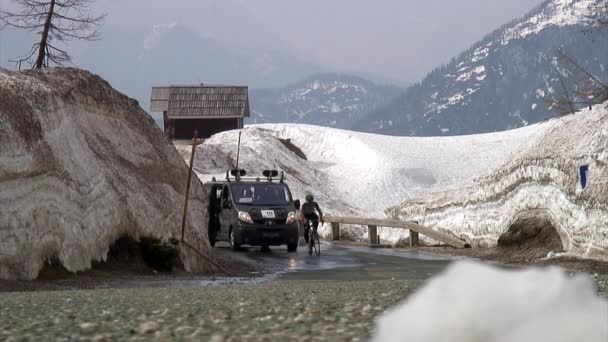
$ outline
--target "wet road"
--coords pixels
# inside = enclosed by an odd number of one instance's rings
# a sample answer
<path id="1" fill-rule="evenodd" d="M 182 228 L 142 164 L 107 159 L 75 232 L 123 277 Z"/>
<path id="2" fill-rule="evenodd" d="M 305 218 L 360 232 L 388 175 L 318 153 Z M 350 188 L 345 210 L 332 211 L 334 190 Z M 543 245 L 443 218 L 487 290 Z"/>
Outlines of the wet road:
<path id="1" fill-rule="evenodd" d="M 335 246 L 330 243 L 322 244 L 321 256 L 309 255 L 305 247 L 300 247 L 297 253 L 287 253 L 284 247 L 274 247 L 268 252 L 261 252 L 259 248 L 244 248 L 238 252 L 232 252 L 227 244 L 218 243 L 214 251 L 217 257 L 227 260 L 233 260 L 255 265 L 260 272 L 243 273 L 239 276 L 204 276 L 193 274 L 164 274 L 146 275 L 98 271 L 53 279 L 30 281 L 0 281 L 0 292 L 50 290 L 103 289 L 119 288 L 178 287 L 241 284 L 255 284 L 280 281 L 324 281 L 328 282 L 394 280 L 412 281 L 419 283 L 440 272 L 450 263 L 450 259 L 432 257 L 388 249 L 373 249 L 365 247 Z"/>
<path id="2" fill-rule="evenodd" d="M 219 246 L 213 250 L 220 256 L 253 262 L 266 270 L 267 275 L 252 278 L 217 278 L 190 276 L 123 277 L 105 282 L 94 279 L 70 279 L 51 282 L 46 289 L 63 291 L 45 291 L 0 293 L 0 340 L 111 340 L 262 341 L 365 341 L 371 336 L 377 316 L 402 301 L 419 287 L 421 283 L 447 266 L 450 260 L 425 257 L 388 250 L 376 250 L 363 247 L 346 247 L 323 244 L 321 256 L 310 256 L 304 247 L 296 253 L 287 253 L 284 248 L 275 248 L 268 252 L 261 252 L 259 248 L 251 248 L 235 253 L 225 246 Z"/>
<path id="3" fill-rule="evenodd" d="M 326 243 L 321 246 L 321 256 L 309 255 L 305 247 L 300 247 L 297 253 L 287 253 L 284 248 L 278 247 L 272 248 L 270 252 L 261 252 L 259 248 L 246 248 L 239 252 L 240 256 L 253 261 L 268 270 L 271 274 L 278 275 L 277 280 L 309 280 L 332 281 L 377 280 L 396 280 L 423 281 L 440 272 L 450 263 L 453 259 L 426 256 L 413 253 L 395 252 L 390 249 L 373 249 L 365 247 L 354 247 L 336 246 Z M 226 247 L 218 246 L 223 251 Z"/>

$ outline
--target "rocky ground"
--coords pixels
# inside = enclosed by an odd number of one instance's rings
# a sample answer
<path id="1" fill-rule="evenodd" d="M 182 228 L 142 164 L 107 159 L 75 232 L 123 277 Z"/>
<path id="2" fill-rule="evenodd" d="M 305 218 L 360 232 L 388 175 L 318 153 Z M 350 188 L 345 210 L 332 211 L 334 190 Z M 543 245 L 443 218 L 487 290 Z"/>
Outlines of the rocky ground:
<path id="1" fill-rule="evenodd" d="M 374 317 L 388 308 L 395 305 L 418 285 L 401 281 L 322 282 L 282 281 L 251 285 L 163 288 L 114 289 L 110 290 L 52 291 L 9 293 L 0 293 L 0 340 L 12 341 L 23 340 L 91 340 L 98 341 L 121 340 L 156 340 L 267 341 L 293 340 L 364 341 L 368 339 L 374 326 Z"/>
<path id="2" fill-rule="evenodd" d="M 403 301 L 429 278 L 449 264 L 449 260 L 414 256 L 448 255 L 482 258 L 494 263 L 502 260 L 490 257 L 492 250 L 461 250 L 439 247 L 428 247 L 376 250 L 360 247 L 342 247 L 324 244 L 322 257 L 310 257 L 306 253 L 288 254 L 281 248 L 267 254 L 253 249 L 234 254 L 227 248 L 215 248 L 217 259 L 222 265 L 240 265 L 229 270 L 240 274 L 240 279 L 182 274 L 118 274 L 98 269 L 84 276 L 42 280 L 33 282 L 0 282 L 0 341 L 37 340 L 86 340 L 103 341 L 120 340 L 265 341 L 288 340 L 367 341 L 372 333 L 379 314 Z M 557 258 L 550 262 L 577 271 L 591 272 L 601 296 L 608 297 L 608 274 L 605 263 Z M 266 275 L 288 260 L 291 264 L 304 269 L 275 277 Z M 524 261 L 506 263 L 516 268 Z M 337 263 L 344 266 L 337 268 L 325 268 Z"/>

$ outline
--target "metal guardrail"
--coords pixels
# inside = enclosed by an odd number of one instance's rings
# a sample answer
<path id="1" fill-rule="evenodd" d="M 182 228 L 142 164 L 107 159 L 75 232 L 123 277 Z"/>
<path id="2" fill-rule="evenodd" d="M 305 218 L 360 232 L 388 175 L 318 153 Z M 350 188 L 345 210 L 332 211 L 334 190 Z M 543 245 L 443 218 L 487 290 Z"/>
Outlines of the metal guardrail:
<path id="1" fill-rule="evenodd" d="M 370 244 L 380 244 L 377 232 L 377 227 L 384 227 L 406 229 L 410 230 L 410 246 L 414 246 L 418 244 L 419 234 L 422 234 L 428 237 L 457 248 L 470 248 L 470 245 L 464 241 L 450 235 L 419 224 L 415 222 L 390 220 L 353 217 L 344 217 L 325 215 L 324 221 L 332 224 L 332 234 L 334 240 L 339 240 L 339 232 L 340 224 L 364 225 L 368 226 Z"/>

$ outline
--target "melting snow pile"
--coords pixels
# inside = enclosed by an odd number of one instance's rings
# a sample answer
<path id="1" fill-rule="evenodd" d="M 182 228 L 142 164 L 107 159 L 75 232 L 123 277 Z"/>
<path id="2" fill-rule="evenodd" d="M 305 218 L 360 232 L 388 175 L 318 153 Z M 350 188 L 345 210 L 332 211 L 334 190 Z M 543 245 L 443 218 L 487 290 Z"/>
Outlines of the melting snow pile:
<path id="1" fill-rule="evenodd" d="M 263 169 L 278 169 L 286 172 L 288 183 L 295 197 L 302 199 L 307 192 L 312 192 L 326 211 L 335 215 L 356 215 L 382 218 L 386 209 L 418 194 L 468 179 L 495 168 L 506 161 L 510 154 L 526 145 L 527 141 L 542 128 L 537 126 L 499 133 L 456 137 L 393 137 L 305 125 L 281 124 L 252 126 L 243 129 L 239 166 L 252 175 L 260 175 Z M 230 131 L 215 135 L 198 147 L 195 163 L 195 169 L 203 181 L 208 181 L 213 176 L 224 180 L 226 170 L 235 166 L 236 162 L 238 131 Z M 382 240 L 396 241 L 405 234 L 403 230 L 381 230 Z M 185 160 L 189 160 L 191 146 L 178 146 Z M 366 233 L 366 229 L 360 229 L 350 234 L 361 239 Z M 291 144 L 304 153 L 304 158 L 290 149 Z"/>
<path id="2" fill-rule="evenodd" d="M 139 238 L 143 236 L 167 239 L 180 236 L 181 212 L 188 170 L 180 156 L 147 114 L 132 100 L 112 89 L 109 84 L 98 77 L 77 69 L 54 69 L 42 71 L 11 72 L 0 69 L 0 278 L 34 279 L 48 258 L 57 258 L 70 272 L 90 269 L 92 261 L 104 260 L 111 244 L 123 235 Z M 202 187 L 197 181 L 192 185 L 187 240 L 205 253 L 209 250 L 204 216 L 206 208 Z M 189 250 L 181 250 L 180 256 L 187 270 L 202 271 L 209 265 Z"/>
<path id="3" fill-rule="evenodd" d="M 518 218 L 526 216 L 540 216 L 547 217 L 560 235 L 565 251 L 571 254 L 589 257 L 608 258 L 608 105 L 604 105 L 537 126 L 542 127 L 526 147 L 497 169 L 473 181 L 449 188 L 425 194 L 387 211 L 390 217 L 402 219 L 416 220 L 427 226 L 444 229 L 470 241 L 475 246 L 493 246 Z M 585 166 L 589 167 L 587 172 L 580 172 Z M 583 177 L 586 181 L 583 189 Z"/>
<path id="4" fill-rule="evenodd" d="M 539 341 L 568 342 L 572 341 L 601 342 L 608 341 L 608 300 L 598 297 L 592 280 L 586 275 L 569 276 L 558 268 L 517 270 L 503 270 L 483 264 L 470 262 L 459 262 L 453 264 L 443 273 L 433 279 L 399 306 L 387 312 L 377 320 L 376 333 L 372 340 L 385 342 L 398 341 L 427 342 L 475 341 L 494 342 Z"/>

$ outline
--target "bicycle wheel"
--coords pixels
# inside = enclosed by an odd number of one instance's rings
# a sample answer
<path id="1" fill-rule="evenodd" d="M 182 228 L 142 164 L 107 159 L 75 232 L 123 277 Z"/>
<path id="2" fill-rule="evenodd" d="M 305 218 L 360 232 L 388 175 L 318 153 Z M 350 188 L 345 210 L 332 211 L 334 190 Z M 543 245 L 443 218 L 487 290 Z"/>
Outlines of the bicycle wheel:
<path id="1" fill-rule="evenodd" d="M 320 256 L 320 241 L 318 233 L 316 233 L 315 232 L 313 242 L 314 240 L 314 246 L 315 252 L 317 256 Z"/>
<path id="2" fill-rule="evenodd" d="M 307 221 L 308 227 L 308 249 L 309 255 L 312 255 L 314 242 L 313 236 L 313 231 L 312 226 L 311 228 L 309 224 Z"/>
<path id="3" fill-rule="evenodd" d="M 309 233 L 309 238 L 308 249 L 309 255 L 312 255 L 313 251 L 314 242 L 313 235 L 312 233 Z"/>

